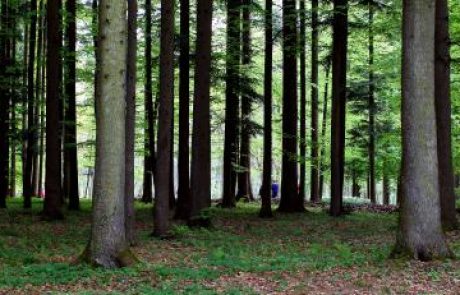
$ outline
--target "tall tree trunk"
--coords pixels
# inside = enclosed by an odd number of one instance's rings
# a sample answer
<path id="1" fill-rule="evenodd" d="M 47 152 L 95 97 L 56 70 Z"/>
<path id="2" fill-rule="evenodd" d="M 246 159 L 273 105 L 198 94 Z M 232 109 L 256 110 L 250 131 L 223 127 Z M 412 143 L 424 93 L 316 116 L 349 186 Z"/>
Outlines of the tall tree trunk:
<path id="1" fill-rule="evenodd" d="M 334 7 L 333 43 L 332 66 L 332 99 L 331 146 L 331 203 L 330 214 L 333 216 L 340 216 L 343 212 L 342 204 L 343 200 L 344 167 L 345 149 L 345 128 L 346 106 L 347 62 L 348 17 L 348 0 L 334 0 Z"/>
<path id="2" fill-rule="evenodd" d="M 212 24 L 213 0 L 198 0 L 197 5 L 197 16 L 196 65 L 194 90 L 193 134 L 192 143 L 191 188 L 192 197 L 191 216 L 194 217 L 199 216 L 200 212 L 211 205 L 211 149 L 210 110 L 211 58 Z"/>
<path id="3" fill-rule="evenodd" d="M 170 224 L 169 220 L 170 208 L 170 194 L 171 152 L 172 148 L 171 143 L 171 134 L 173 114 L 173 98 L 174 76 L 174 1 L 170 0 L 161 0 L 161 38 L 160 61 L 160 93 L 159 112 L 158 135 L 158 144 L 157 165 L 155 173 L 155 178 L 157 179 L 154 214 L 154 230 L 153 235 L 159 237 L 165 236 L 169 234 Z"/>
<path id="4" fill-rule="evenodd" d="M 33 160 L 35 143 L 34 142 L 34 134 L 36 126 L 34 126 L 35 95 L 35 88 L 34 71 L 35 67 L 36 47 L 37 17 L 37 0 L 32 0 L 30 3 L 30 13 L 31 17 L 29 39 L 27 71 L 27 101 L 28 99 L 27 116 L 28 125 L 26 134 L 27 144 L 25 170 L 23 171 L 24 183 L 23 192 L 24 190 L 24 208 L 31 208 L 31 200 L 33 192 L 32 176 L 33 168 Z"/>
<path id="5" fill-rule="evenodd" d="M 297 154 L 297 120 L 298 116 L 297 85 L 297 30 L 296 25 L 297 21 L 296 0 L 283 0 L 283 105 L 282 130 L 283 134 L 282 147 L 283 153 L 282 162 L 281 199 L 278 211 L 283 212 L 299 212 L 304 210 L 303 203 L 299 202 L 298 187 Z"/>
<path id="6" fill-rule="evenodd" d="M 48 46 L 47 53 L 47 80 L 46 123 L 46 165 L 45 188 L 46 194 L 43 213 L 44 218 L 52 220 L 57 219 L 62 219 L 63 215 L 61 211 L 62 204 L 61 193 L 61 140 L 59 128 L 55 128 L 60 125 L 60 86 L 60 72 L 61 64 L 60 55 L 62 47 L 62 39 L 60 33 L 60 14 L 59 10 L 60 4 L 60 0 L 48 0 L 47 5 L 47 42 Z"/>
<path id="7" fill-rule="evenodd" d="M 273 52 L 273 4 L 272 0 L 266 0 L 265 5 L 265 38 L 264 83 L 264 148 L 263 171 L 263 178 L 261 194 L 262 204 L 259 214 L 260 218 L 271 218 L 273 215 L 271 207 L 272 166 L 272 84 Z"/>
<path id="8" fill-rule="evenodd" d="M 385 205 L 389 205 L 390 203 L 390 180 L 388 176 L 388 174 L 385 170 L 385 168 L 384 168 L 383 173 L 383 179 L 382 183 L 383 193 L 383 204 Z M 384 167 L 385 167 L 386 166 L 384 162 Z"/>
<path id="9" fill-rule="evenodd" d="M 449 13 L 447 0 L 436 0 L 435 47 L 435 95 L 436 99 L 435 101 L 437 124 L 437 135 L 439 170 L 439 180 L 441 204 L 441 216 L 444 229 L 451 230 L 458 228 L 458 223 L 456 217 L 456 199 L 454 189 L 454 175 L 452 161 L 451 122 L 450 73 L 451 69 L 449 25 Z"/>
<path id="10" fill-rule="evenodd" d="M 9 65 L 9 58 L 7 50 L 8 34 L 8 30 L 7 25 L 9 20 L 8 13 L 8 3 L 6 0 L 2 0 L 1 5 L 0 28 L 0 75 L 1 79 L 0 84 L 0 208 L 7 208 L 6 201 L 8 193 L 8 183 L 9 153 L 8 136 L 9 126 L 8 122 L 9 112 L 9 99 L 8 95 L 9 89 L 6 77 L 7 73 L 6 69 Z"/>
<path id="11" fill-rule="evenodd" d="M 45 145 L 45 119 L 46 115 L 45 111 L 46 105 L 45 106 L 46 98 L 46 55 L 44 54 L 42 58 L 42 62 L 40 67 L 41 73 L 41 78 L 40 101 L 40 114 L 41 114 L 39 122 L 40 129 L 39 130 L 40 145 L 39 154 L 39 178 L 38 182 L 39 184 L 39 196 L 42 197 L 44 189 L 43 184 L 44 184 L 43 177 L 44 179 Z M 42 25 L 42 31 L 41 33 L 43 36 L 42 52 L 45 53 L 47 49 L 46 30 L 46 17 L 43 16 Z M 45 4 L 44 6 L 44 11 L 46 11 Z"/>
<path id="12" fill-rule="evenodd" d="M 237 136 L 239 93 L 239 78 L 240 44 L 240 12 L 241 0 L 227 0 L 227 32 L 226 65 L 226 92 L 225 129 L 223 173 L 223 196 L 222 207 L 229 208 L 235 207 L 235 190 L 236 176 L 234 168 L 237 162 Z"/>
<path id="13" fill-rule="evenodd" d="M 189 156 L 190 150 L 189 146 L 190 142 L 190 128 L 189 124 L 190 108 L 190 21 L 190 0 L 180 0 L 180 53 L 179 66 L 180 70 L 179 85 L 179 144 L 178 167 L 178 198 L 175 218 L 187 220 L 190 216 L 191 204 Z"/>
<path id="14" fill-rule="evenodd" d="M 99 19 L 104 21 L 99 22 L 98 33 L 98 49 L 97 94 L 96 98 L 97 108 L 96 123 L 97 128 L 96 151 L 96 166 L 91 236 L 90 241 L 83 257 L 92 264 L 108 268 L 124 266 L 130 263 L 129 248 L 125 233 L 124 187 L 125 181 L 125 122 L 127 58 L 127 34 L 126 1 L 122 0 L 114 1 L 101 0 L 99 7 Z"/>
<path id="15" fill-rule="evenodd" d="M 26 23 L 24 26 L 23 35 L 24 40 L 23 49 L 22 74 L 22 90 L 21 94 L 22 100 L 22 113 L 21 111 L 22 131 L 23 136 L 22 137 L 21 163 L 22 179 L 22 194 L 24 197 L 25 191 L 25 187 L 27 186 L 26 177 L 24 177 L 25 172 L 26 168 L 27 156 L 27 146 L 28 142 L 27 137 L 28 127 L 28 123 L 27 119 L 28 115 L 27 109 L 28 105 L 27 82 L 28 64 L 29 32 L 29 24 Z M 28 200 L 24 199 L 24 208 L 29 209 L 31 206 L 31 202 L 28 202 Z"/>
<path id="16" fill-rule="evenodd" d="M 300 53 L 299 57 L 300 61 L 300 142 L 299 146 L 300 156 L 300 168 L 299 191 L 299 197 L 304 203 L 306 196 L 306 160 L 307 156 L 306 152 L 307 148 L 307 128 L 306 124 L 307 116 L 306 103 L 307 105 L 306 98 L 307 93 L 306 90 L 306 15 L 305 0 L 300 0 L 300 32 L 299 43 Z"/>
<path id="17" fill-rule="evenodd" d="M 443 233 L 441 223 L 438 171 L 435 96 L 435 31 L 433 25 L 435 21 L 435 0 L 404 0 L 403 5 L 403 71 L 402 82 L 403 96 L 402 107 L 403 157 L 401 189 L 402 198 L 399 227 L 396 245 L 394 254 L 405 254 L 422 261 L 452 256 Z"/>
<path id="18" fill-rule="evenodd" d="M 65 82 L 65 97 L 67 101 L 65 112 L 65 128 L 64 161 L 64 192 L 69 202 L 68 206 L 69 210 L 79 210 L 80 206 L 79 201 L 77 152 L 76 113 L 76 12 L 77 14 L 76 0 L 67 0 L 65 4 L 66 12 L 66 29 L 65 33 L 66 39 L 66 51 L 65 64 L 66 73 L 64 78 Z"/>
<path id="19" fill-rule="evenodd" d="M 152 5 L 151 0 L 146 0 L 145 5 L 146 22 L 145 23 L 145 80 L 144 90 L 145 98 L 144 102 L 145 110 L 145 117 L 147 126 L 145 129 L 144 142 L 144 169 L 143 192 L 142 201 L 145 203 L 151 203 L 153 199 L 153 194 L 152 190 L 153 186 L 153 160 L 155 156 L 154 137 L 154 119 L 153 98 L 152 75 L 152 66 L 153 68 L 152 59 Z"/>
<path id="20" fill-rule="evenodd" d="M 242 9 L 243 13 L 242 26 L 242 63 L 243 71 L 242 76 L 243 90 L 241 98 L 241 122 L 240 161 L 239 165 L 242 170 L 238 176 L 238 197 L 250 200 L 254 200 L 251 189 L 250 170 L 251 167 L 250 158 L 250 118 L 252 110 L 250 94 L 251 90 L 251 84 L 249 76 L 251 61 L 251 17 L 250 10 L 251 0 L 242 0 Z"/>
<path id="21" fill-rule="evenodd" d="M 324 97 L 323 100 L 322 121 L 321 140 L 321 148 L 319 166 L 320 175 L 319 178 L 318 201 L 319 203 L 322 199 L 324 188 L 324 175 L 326 171 L 325 159 L 326 153 L 326 143 L 327 139 L 326 137 L 327 125 L 328 103 L 329 97 L 328 92 L 329 88 L 330 64 L 330 58 L 328 58 L 325 68 L 326 73 L 325 76 Z"/>
<path id="22" fill-rule="evenodd" d="M 374 71 L 374 32 L 373 28 L 374 22 L 374 5 L 376 5 L 369 0 L 368 7 L 369 11 L 368 28 L 368 35 L 369 41 L 368 45 L 369 59 L 369 99 L 368 103 L 369 113 L 369 144 L 368 148 L 369 162 L 369 190 L 371 203 L 374 204 L 376 203 L 376 191 L 375 168 L 375 126 L 375 101 L 374 94 L 375 90 Z"/>
<path id="23" fill-rule="evenodd" d="M 319 132 L 318 119 L 318 106 L 319 86 L 318 71 L 319 73 L 318 64 L 318 47 L 319 39 L 318 16 L 318 0 L 312 0 L 312 10 L 311 14 L 312 20 L 312 40 L 311 49 L 312 59 L 311 64 L 312 68 L 311 75 L 311 142 L 312 145 L 311 150 L 311 195 L 310 197 L 312 202 L 319 202 L 321 198 L 319 194 L 319 170 L 320 168 L 318 156 L 319 156 L 318 150 L 319 146 L 318 137 Z"/>
<path id="24" fill-rule="evenodd" d="M 125 222 L 126 240 L 130 245 L 134 245 L 136 241 L 135 224 L 134 193 L 135 188 L 134 177 L 135 144 L 136 100 L 136 84 L 137 70 L 136 66 L 137 56 L 137 17 L 138 5 L 137 0 L 128 1 L 128 42 L 127 65 L 126 99 L 125 152 L 125 189 L 124 193 L 125 197 Z"/>

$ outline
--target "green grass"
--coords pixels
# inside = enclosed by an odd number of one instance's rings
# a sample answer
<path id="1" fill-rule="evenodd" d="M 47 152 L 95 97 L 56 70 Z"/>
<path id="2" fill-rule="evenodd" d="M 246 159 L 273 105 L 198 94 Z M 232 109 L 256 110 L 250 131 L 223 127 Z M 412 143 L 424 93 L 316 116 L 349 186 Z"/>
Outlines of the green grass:
<path id="1" fill-rule="evenodd" d="M 317 208 L 306 214 L 278 215 L 274 220 L 261 220 L 257 218 L 258 204 L 242 204 L 235 210 L 211 209 L 208 213 L 213 221 L 214 228 L 193 230 L 181 224 L 174 224 L 173 231 L 176 237 L 174 241 L 162 241 L 150 237 L 152 227 L 150 206 L 137 204 L 138 245 L 133 250 L 142 262 L 134 267 L 117 270 L 94 269 L 86 265 L 70 263 L 82 252 L 88 240 L 90 227 L 90 202 L 82 201 L 82 212 L 67 212 L 65 221 L 48 223 L 40 220 L 39 212 L 42 205 L 40 200 L 34 200 L 34 209 L 26 213 L 21 207 L 21 199 L 9 200 L 9 211 L 0 211 L 0 265 L 2 272 L 0 279 L 0 292 L 13 289 L 25 291 L 47 285 L 48 290 L 57 290 L 81 294 L 100 294 L 111 291 L 121 294 L 247 294 L 257 292 L 252 288 L 235 280 L 224 280 L 243 273 L 265 278 L 278 282 L 277 288 L 287 288 L 288 284 L 284 274 L 303 272 L 311 273 L 333 271 L 344 268 L 374 269 L 377 273 L 395 263 L 387 260 L 392 248 L 397 214 L 382 214 L 356 213 L 335 220 Z M 440 280 L 439 270 L 435 269 L 426 273 L 433 281 Z M 456 240 L 450 246 L 460 256 L 460 241 Z M 216 291 L 216 284 L 221 285 L 223 289 Z"/>

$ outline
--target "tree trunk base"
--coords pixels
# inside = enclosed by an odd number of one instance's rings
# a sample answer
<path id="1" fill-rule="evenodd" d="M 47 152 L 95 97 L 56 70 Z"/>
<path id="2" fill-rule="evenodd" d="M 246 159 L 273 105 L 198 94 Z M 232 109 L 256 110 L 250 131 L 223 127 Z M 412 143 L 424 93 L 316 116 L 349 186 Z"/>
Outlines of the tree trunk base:
<path id="1" fill-rule="evenodd" d="M 451 259 L 455 258 L 453 254 L 448 247 L 445 241 L 441 241 L 437 243 L 433 243 L 431 246 L 427 246 L 417 245 L 413 242 L 412 246 L 398 240 L 390 256 L 390 257 L 394 259 L 401 258 L 405 258 L 419 260 L 425 262 L 435 260 Z"/>
<path id="2" fill-rule="evenodd" d="M 259 217 L 265 219 L 270 219 L 274 217 L 273 213 L 271 209 L 272 208 L 261 208 L 260 212 L 259 213 Z"/>
<path id="3" fill-rule="evenodd" d="M 41 220 L 46 221 L 56 221 L 63 220 L 65 219 L 63 214 L 62 212 L 58 210 L 53 210 L 55 211 L 43 211 L 41 214 Z"/>
<path id="4" fill-rule="evenodd" d="M 91 253 L 90 246 L 88 245 L 78 259 L 78 262 L 86 263 L 94 267 L 100 267 L 109 269 L 112 268 L 119 268 L 131 266 L 136 264 L 140 262 L 137 258 L 131 251 L 129 248 L 119 252 L 116 256 L 112 256 L 107 254 L 99 257 L 94 257 Z"/>

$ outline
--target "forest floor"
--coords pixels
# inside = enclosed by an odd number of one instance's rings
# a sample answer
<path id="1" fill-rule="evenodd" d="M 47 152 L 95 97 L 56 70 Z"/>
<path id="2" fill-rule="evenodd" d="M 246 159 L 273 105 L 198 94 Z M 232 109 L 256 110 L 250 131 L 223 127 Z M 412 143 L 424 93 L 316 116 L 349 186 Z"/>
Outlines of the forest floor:
<path id="1" fill-rule="evenodd" d="M 21 208 L 21 200 L 9 201 L 9 211 L 0 211 L 0 294 L 223 294 L 460 294 L 460 261 L 450 260 L 426 263 L 388 259 L 393 246 L 397 221 L 397 213 L 380 213 L 358 212 L 336 219 L 331 218 L 320 208 L 309 208 L 310 213 L 287 215 L 277 214 L 273 220 L 262 220 L 257 217 L 258 204 L 240 204 L 236 210 L 211 209 L 209 213 L 212 218 L 213 229 L 192 229 L 180 224 L 174 224 L 175 239 L 166 241 L 150 237 L 152 222 L 150 206 L 138 204 L 137 226 L 139 243 L 132 249 L 141 262 L 133 267 L 117 270 L 94 269 L 84 264 L 73 264 L 86 245 L 90 229 L 90 203 L 84 200 L 82 212 L 67 212 L 65 221 L 51 223 L 41 221 L 38 214 L 42 202 L 35 199 L 33 211 L 26 213 Z M 448 234 L 451 249 L 460 258 L 460 231 Z"/>

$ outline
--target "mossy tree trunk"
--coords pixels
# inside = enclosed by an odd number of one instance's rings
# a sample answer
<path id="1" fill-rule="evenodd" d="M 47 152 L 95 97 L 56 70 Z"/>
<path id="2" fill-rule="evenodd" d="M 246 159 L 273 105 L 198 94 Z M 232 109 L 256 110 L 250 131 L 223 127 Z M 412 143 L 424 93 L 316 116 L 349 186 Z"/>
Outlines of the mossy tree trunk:
<path id="1" fill-rule="evenodd" d="M 403 66 L 402 87 L 403 91 L 402 110 L 403 156 L 401 187 L 401 206 L 399 226 L 394 254 L 403 254 L 421 260 L 426 260 L 451 256 L 441 225 L 440 199 L 438 173 L 437 142 L 435 102 L 435 32 L 434 28 L 435 16 L 435 0 L 404 0 L 403 5 Z"/>

